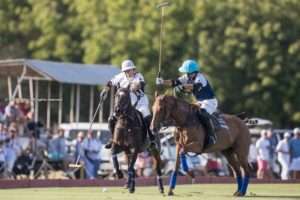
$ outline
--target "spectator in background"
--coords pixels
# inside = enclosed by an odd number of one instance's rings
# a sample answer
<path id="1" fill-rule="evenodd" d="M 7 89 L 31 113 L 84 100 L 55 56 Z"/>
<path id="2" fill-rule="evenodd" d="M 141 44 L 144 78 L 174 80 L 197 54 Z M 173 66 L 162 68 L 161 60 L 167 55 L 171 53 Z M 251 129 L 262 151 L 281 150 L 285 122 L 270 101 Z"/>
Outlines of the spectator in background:
<path id="1" fill-rule="evenodd" d="M 84 164 L 84 154 L 83 149 L 82 147 L 85 136 L 84 132 L 80 131 L 79 133 L 78 131 L 77 137 L 73 142 L 74 148 L 75 146 L 75 151 L 73 161 L 76 164 Z M 81 178 L 81 168 L 77 168 L 79 169 L 74 172 L 74 175 L 76 179 L 83 178 L 82 176 Z"/>
<path id="2" fill-rule="evenodd" d="M 100 157 L 101 141 L 96 138 L 96 134 L 94 134 L 90 131 L 91 132 L 88 132 L 87 136 L 84 140 L 82 144 L 83 151 L 84 157 L 84 163 L 86 175 L 88 179 L 94 179 L 97 177 L 97 173 L 99 168 L 100 162 Z"/>
<path id="3" fill-rule="evenodd" d="M 2 100 L 0 100 L 0 123 L 5 121 L 5 106 Z"/>
<path id="4" fill-rule="evenodd" d="M 292 172 L 292 178 L 295 179 L 300 179 L 300 130 L 299 128 L 295 128 L 293 132 L 294 133 L 294 137 L 290 142 L 290 148 L 291 162 L 290 169 Z"/>
<path id="5" fill-rule="evenodd" d="M 26 116 L 30 111 L 30 102 L 28 100 L 22 99 L 20 101 L 19 99 L 18 106 L 18 107 L 23 116 Z"/>
<path id="6" fill-rule="evenodd" d="M 0 122 L 0 140 L 4 140 L 3 141 L 7 138 L 7 129 L 4 123 L 2 122 Z"/>
<path id="7" fill-rule="evenodd" d="M 13 170 L 14 165 L 17 159 L 21 154 L 22 152 L 22 148 L 19 138 L 17 130 L 14 126 L 10 126 L 9 129 L 9 137 L 7 140 L 6 146 L 5 148 L 6 154 L 6 158 L 5 158 L 7 165 L 7 172 L 11 174 Z"/>
<path id="8" fill-rule="evenodd" d="M 254 138 L 251 138 L 251 143 L 249 149 L 248 161 L 251 166 L 256 173 L 257 169 L 257 155 L 256 142 L 256 138 L 252 137 Z M 251 172 L 251 176 L 255 177 L 257 175 L 252 173 Z"/>
<path id="9" fill-rule="evenodd" d="M 60 129 L 52 136 L 48 144 L 48 156 L 50 161 L 62 161 L 64 164 L 65 157 L 67 152 L 67 148 L 66 143 L 64 136 L 64 130 Z"/>
<path id="10" fill-rule="evenodd" d="M 83 159 L 84 155 L 83 154 L 82 146 L 85 136 L 84 132 L 80 131 L 79 133 L 78 131 L 77 137 L 74 141 L 73 143 L 75 147 L 74 161 L 76 162 Z"/>
<path id="11" fill-rule="evenodd" d="M 12 122 L 16 122 L 20 121 L 21 115 L 21 113 L 16 104 L 16 102 L 17 101 L 13 100 L 5 107 L 5 115 L 6 123 L 9 124 Z"/>
<path id="12" fill-rule="evenodd" d="M 284 137 L 278 144 L 276 148 L 277 156 L 279 162 L 281 166 L 281 179 L 284 180 L 288 180 L 289 176 L 289 168 L 290 160 L 289 143 L 290 134 L 291 133 L 287 132 L 285 134 L 284 132 Z"/>
<path id="13" fill-rule="evenodd" d="M 256 143 L 256 147 L 258 155 L 257 158 L 258 165 L 257 176 L 258 179 L 262 179 L 266 177 L 270 177 L 269 170 L 270 166 L 270 150 L 271 146 L 270 142 L 267 137 L 267 132 L 266 130 L 262 130 L 261 132 L 261 136 Z"/>
<path id="14" fill-rule="evenodd" d="M 5 170 L 5 140 L 2 138 L 0 138 L 0 177 L 2 177 L 2 175 Z"/>
<path id="15" fill-rule="evenodd" d="M 136 163 L 137 175 L 140 176 L 146 176 L 148 177 L 152 175 L 152 167 L 153 161 L 151 156 L 148 151 L 144 151 L 144 152 L 138 154 L 137 162 Z"/>

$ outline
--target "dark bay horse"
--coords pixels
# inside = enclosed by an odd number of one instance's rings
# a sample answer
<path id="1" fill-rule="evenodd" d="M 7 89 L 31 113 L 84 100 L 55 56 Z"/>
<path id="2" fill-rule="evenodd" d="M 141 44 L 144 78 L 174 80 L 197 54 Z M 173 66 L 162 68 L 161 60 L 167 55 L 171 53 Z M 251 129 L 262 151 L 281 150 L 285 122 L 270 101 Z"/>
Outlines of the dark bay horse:
<path id="1" fill-rule="evenodd" d="M 128 161 L 128 179 L 127 186 L 131 194 L 135 191 L 135 171 L 134 167 L 137 157 L 138 153 L 148 150 L 154 158 L 156 166 L 157 178 L 157 183 L 159 187 L 159 191 L 162 193 L 164 192 L 163 187 L 161 167 L 161 160 L 159 151 L 153 148 L 147 149 L 147 130 L 146 125 L 143 121 L 142 114 L 137 111 L 131 103 L 130 96 L 130 90 L 126 88 L 121 88 L 117 90 L 115 97 L 115 110 L 117 121 L 114 130 L 112 145 L 113 164 L 116 171 L 119 176 L 122 172 L 120 171 L 118 162 L 116 154 L 124 151 L 127 157 Z"/>
<path id="2" fill-rule="evenodd" d="M 177 129 L 175 136 L 176 144 L 176 164 L 170 180 L 169 190 L 168 194 L 172 195 L 176 184 L 176 180 L 178 169 L 180 162 L 181 152 L 207 153 L 220 151 L 227 159 L 229 164 L 235 173 L 238 187 L 236 192 L 233 194 L 236 196 L 244 196 L 246 193 L 249 180 L 250 170 L 248 163 L 248 157 L 250 142 L 250 133 L 244 122 L 236 116 L 226 114 L 222 115 L 229 129 L 222 128 L 217 131 L 217 143 L 206 148 L 205 147 L 205 131 L 196 114 L 197 106 L 198 105 L 190 104 L 173 96 L 161 95 L 156 97 L 153 107 L 152 106 L 153 114 L 151 128 L 154 132 L 158 131 L 162 123 L 168 120 L 173 120 Z M 242 174 L 241 167 L 244 173 Z"/>

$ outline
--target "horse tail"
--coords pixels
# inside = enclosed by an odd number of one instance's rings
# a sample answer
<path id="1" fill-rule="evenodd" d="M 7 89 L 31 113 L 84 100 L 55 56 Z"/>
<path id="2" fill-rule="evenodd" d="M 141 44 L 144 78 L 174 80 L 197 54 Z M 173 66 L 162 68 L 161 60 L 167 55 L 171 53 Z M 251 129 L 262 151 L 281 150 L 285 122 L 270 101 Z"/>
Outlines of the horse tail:
<path id="1" fill-rule="evenodd" d="M 250 118 L 248 117 L 246 112 L 242 112 L 235 115 L 242 120 L 243 120 L 247 127 L 248 126 L 253 126 L 258 124 L 258 121 L 255 119 Z"/>
<path id="2" fill-rule="evenodd" d="M 247 119 L 248 117 L 246 112 L 242 112 L 234 115 L 238 116 L 237 117 L 243 120 Z"/>

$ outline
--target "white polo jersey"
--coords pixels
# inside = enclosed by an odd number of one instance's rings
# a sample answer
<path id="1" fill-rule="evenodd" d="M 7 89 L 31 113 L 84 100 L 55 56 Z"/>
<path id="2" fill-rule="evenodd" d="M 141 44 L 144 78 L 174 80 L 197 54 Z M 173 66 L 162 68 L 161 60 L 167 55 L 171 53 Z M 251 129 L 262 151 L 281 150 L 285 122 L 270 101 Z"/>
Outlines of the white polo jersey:
<path id="1" fill-rule="evenodd" d="M 271 145 L 269 140 L 265 138 L 261 138 L 256 142 L 256 146 L 258 153 L 258 159 L 269 161 L 270 159 L 270 151 Z"/>
<path id="2" fill-rule="evenodd" d="M 140 73 L 135 73 L 133 77 L 127 77 L 124 71 L 111 79 L 111 81 L 112 85 L 117 87 L 118 88 L 127 88 L 133 83 L 138 83 L 145 82 L 143 75 Z M 142 113 L 143 117 L 145 117 L 151 114 L 149 108 L 149 101 L 147 97 L 141 89 L 140 90 L 134 93 L 135 92 L 130 92 L 131 102 L 132 106 L 136 104 L 136 109 Z M 137 105 L 136 103 L 137 101 Z"/>

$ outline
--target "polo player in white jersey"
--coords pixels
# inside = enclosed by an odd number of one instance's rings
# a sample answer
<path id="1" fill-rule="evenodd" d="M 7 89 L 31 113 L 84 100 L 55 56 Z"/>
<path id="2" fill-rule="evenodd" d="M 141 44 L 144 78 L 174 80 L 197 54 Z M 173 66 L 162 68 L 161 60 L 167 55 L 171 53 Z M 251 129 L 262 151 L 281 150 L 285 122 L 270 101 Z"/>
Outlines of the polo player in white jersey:
<path id="1" fill-rule="evenodd" d="M 108 91 L 112 86 L 119 88 L 130 88 L 130 93 L 131 103 L 142 115 L 145 123 L 147 127 L 147 131 L 149 139 L 150 139 L 152 144 L 154 140 L 154 136 L 149 129 L 152 117 L 149 108 L 149 101 L 147 97 L 144 92 L 145 82 L 144 78 L 142 74 L 136 71 L 136 67 L 133 62 L 134 61 L 128 60 L 124 60 L 122 63 L 121 70 L 122 72 L 113 77 L 107 84 L 104 90 Z M 109 129 L 113 135 L 114 127 L 116 123 L 116 117 L 114 112 L 109 118 Z M 111 141 L 104 146 L 107 148 L 111 148 L 112 143 Z"/>

